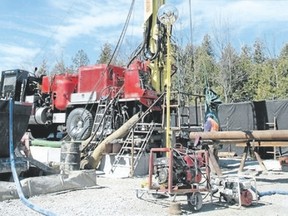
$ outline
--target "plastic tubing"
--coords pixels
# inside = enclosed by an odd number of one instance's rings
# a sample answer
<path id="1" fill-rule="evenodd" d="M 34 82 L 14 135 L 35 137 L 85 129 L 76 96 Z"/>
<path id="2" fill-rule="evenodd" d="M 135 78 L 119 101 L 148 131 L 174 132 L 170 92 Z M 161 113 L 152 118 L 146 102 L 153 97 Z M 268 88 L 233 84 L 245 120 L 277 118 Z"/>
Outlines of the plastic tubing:
<path id="1" fill-rule="evenodd" d="M 23 193 L 22 187 L 21 185 L 16 171 L 14 153 L 13 133 L 13 120 L 14 106 L 14 102 L 12 98 L 10 98 L 9 101 L 9 144 L 10 156 L 11 168 L 14 181 L 16 185 L 17 192 L 20 199 L 26 206 L 35 211 L 44 215 L 49 216 L 56 216 L 56 214 L 37 206 L 32 203 L 27 199 L 25 197 Z"/>

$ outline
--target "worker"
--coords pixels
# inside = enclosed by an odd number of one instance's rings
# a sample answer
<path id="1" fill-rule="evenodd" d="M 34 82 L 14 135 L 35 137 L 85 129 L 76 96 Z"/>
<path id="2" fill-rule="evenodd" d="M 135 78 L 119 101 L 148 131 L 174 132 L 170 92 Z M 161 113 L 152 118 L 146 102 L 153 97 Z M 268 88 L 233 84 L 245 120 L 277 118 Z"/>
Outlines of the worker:
<path id="1" fill-rule="evenodd" d="M 31 157 L 30 144 L 30 132 L 25 132 L 22 138 L 21 139 L 21 145 L 22 143 L 21 148 L 22 146 L 21 151 L 22 149 L 26 157 Z"/>
<path id="2" fill-rule="evenodd" d="M 207 116 L 206 123 L 205 121 L 204 127 L 204 131 L 206 132 L 211 131 L 211 132 L 215 131 L 219 131 L 219 125 L 215 119 L 215 116 L 213 114 L 209 113 Z"/>
<path id="3" fill-rule="evenodd" d="M 219 131 L 219 125 L 215 119 L 216 119 L 215 115 L 211 114 L 213 113 L 208 113 L 207 116 L 206 123 L 205 121 L 204 128 L 204 132 L 212 132 Z M 213 153 L 214 156 L 217 162 L 219 161 L 218 152 L 219 146 L 220 148 L 219 144 L 212 144 L 214 145 L 210 146 L 209 147 Z"/>

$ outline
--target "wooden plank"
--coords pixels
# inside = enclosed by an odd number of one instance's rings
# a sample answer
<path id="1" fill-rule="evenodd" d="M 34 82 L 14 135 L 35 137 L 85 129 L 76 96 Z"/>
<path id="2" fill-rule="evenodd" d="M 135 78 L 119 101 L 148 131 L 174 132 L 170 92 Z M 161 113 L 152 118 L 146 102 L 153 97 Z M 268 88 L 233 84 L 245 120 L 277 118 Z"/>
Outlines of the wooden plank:
<path id="1" fill-rule="evenodd" d="M 218 152 L 218 157 L 223 158 L 228 158 L 226 157 L 230 158 L 235 156 L 237 154 L 234 152 Z"/>

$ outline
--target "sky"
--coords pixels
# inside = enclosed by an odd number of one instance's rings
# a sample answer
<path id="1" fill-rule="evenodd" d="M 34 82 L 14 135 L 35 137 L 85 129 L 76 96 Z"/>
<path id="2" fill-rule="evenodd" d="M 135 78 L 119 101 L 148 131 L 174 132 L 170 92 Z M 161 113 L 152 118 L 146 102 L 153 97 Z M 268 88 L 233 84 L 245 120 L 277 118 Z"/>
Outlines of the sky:
<path id="1" fill-rule="evenodd" d="M 75 0 L 1 0 L 0 7 L 0 71 L 18 68 L 33 71 L 34 67 L 39 67 L 45 58 L 49 70 L 62 58 L 68 67 L 78 50 L 83 49 L 88 56 L 91 64 L 95 63 L 99 57 L 103 43 L 109 43 L 114 47 L 119 38 L 131 4 L 132 0 L 87 0 L 83 1 Z M 181 45 L 191 42 L 196 45 L 200 44 L 205 34 L 230 40 L 235 48 L 239 50 L 245 44 L 252 46 L 256 39 L 262 40 L 267 48 L 267 52 L 271 55 L 277 55 L 282 46 L 288 41 L 288 0 L 166 0 L 166 2 L 175 6 L 179 12 L 179 17 L 173 27 L 173 37 L 176 42 Z M 122 45 L 133 51 L 142 40 L 144 13 L 144 0 L 136 0 L 133 13 Z"/>

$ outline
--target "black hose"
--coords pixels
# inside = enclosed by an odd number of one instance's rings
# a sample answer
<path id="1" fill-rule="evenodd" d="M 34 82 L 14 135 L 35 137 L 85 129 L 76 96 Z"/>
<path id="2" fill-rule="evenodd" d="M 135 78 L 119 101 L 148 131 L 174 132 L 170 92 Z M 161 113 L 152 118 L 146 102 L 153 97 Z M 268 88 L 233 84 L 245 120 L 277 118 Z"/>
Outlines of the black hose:
<path id="1" fill-rule="evenodd" d="M 11 169 L 14 181 L 16 185 L 17 192 L 20 199 L 25 205 L 35 211 L 44 215 L 51 216 L 55 216 L 57 215 L 53 213 L 35 205 L 32 203 L 27 199 L 25 197 L 23 193 L 22 187 L 21 185 L 16 171 L 14 153 L 13 133 L 13 120 L 14 106 L 14 102 L 12 98 L 10 98 L 9 101 L 9 145 L 10 155 Z"/>

